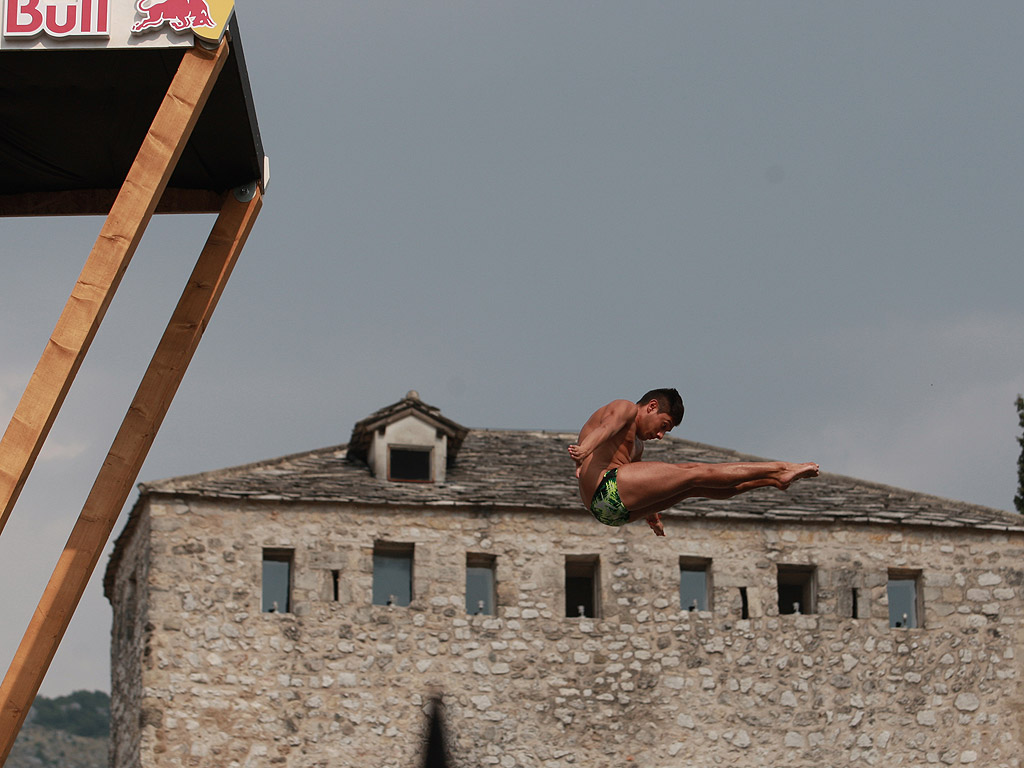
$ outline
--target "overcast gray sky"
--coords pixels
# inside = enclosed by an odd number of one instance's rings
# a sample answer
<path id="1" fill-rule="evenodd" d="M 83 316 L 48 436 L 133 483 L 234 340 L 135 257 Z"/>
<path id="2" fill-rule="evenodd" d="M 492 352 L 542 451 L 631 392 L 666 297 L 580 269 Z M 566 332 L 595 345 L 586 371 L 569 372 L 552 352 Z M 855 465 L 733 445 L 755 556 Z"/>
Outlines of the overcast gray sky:
<path id="1" fill-rule="evenodd" d="M 823 470 L 1011 510 L 1019 451 L 1014 397 L 1024 390 L 1024 140 L 1020 2 L 735 2 L 514 0 L 458 2 L 384 0 L 304 3 L 238 0 L 238 13 L 259 122 L 273 172 L 263 212 L 139 479 L 149 480 L 213 469 L 348 441 L 353 423 L 411 390 L 466 427 L 576 429 L 599 404 L 658 386 L 677 386 L 688 408 L 679 436 L 770 458 L 819 461 Z M 0 543 L 6 606 L 0 628 L 0 663 L 7 667 L 212 222 L 211 216 L 155 219 L 131 266 Z M 4 268 L 0 292 L 0 427 L 6 425 L 103 222 L 89 219 L 0 220 Z M 107 690 L 110 611 L 100 588 L 104 557 L 41 690 L 52 697 L 80 688 Z"/>

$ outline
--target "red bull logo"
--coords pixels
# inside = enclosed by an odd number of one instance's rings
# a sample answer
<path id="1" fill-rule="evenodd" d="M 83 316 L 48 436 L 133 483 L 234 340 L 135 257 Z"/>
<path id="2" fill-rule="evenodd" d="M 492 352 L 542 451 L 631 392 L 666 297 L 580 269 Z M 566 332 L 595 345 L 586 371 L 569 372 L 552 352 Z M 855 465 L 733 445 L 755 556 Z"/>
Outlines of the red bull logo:
<path id="1" fill-rule="evenodd" d="M 109 36 L 109 0 L 7 0 L 3 18 L 3 35 L 8 38 L 29 37 L 42 33 L 57 38 L 72 36 Z"/>
<path id="2" fill-rule="evenodd" d="M 144 17 L 132 26 L 131 30 L 135 33 L 158 27 L 166 23 L 176 32 L 182 32 L 198 27 L 216 27 L 206 0 L 138 0 L 135 10 Z"/>

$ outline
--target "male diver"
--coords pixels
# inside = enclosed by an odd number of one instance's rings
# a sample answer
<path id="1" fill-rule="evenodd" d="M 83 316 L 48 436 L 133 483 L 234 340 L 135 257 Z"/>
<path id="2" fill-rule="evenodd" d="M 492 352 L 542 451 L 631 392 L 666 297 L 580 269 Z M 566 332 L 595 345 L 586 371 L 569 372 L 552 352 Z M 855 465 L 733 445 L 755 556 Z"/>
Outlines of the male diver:
<path id="1" fill-rule="evenodd" d="M 617 527 L 644 517 L 657 536 L 665 536 L 660 513 L 687 498 L 726 499 L 755 488 L 770 486 L 784 490 L 795 480 L 819 476 L 819 466 L 814 463 L 758 462 L 736 463 L 686 463 L 642 462 L 643 441 L 661 438 L 682 420 L 685 408 L 677 390 L 664 388 L 649 391 L 636 403 L 617 399 L 595 411 L 583 426 L 576 443 L 567 447 L 574 461 L 582 500 L 599 522 Z"/>

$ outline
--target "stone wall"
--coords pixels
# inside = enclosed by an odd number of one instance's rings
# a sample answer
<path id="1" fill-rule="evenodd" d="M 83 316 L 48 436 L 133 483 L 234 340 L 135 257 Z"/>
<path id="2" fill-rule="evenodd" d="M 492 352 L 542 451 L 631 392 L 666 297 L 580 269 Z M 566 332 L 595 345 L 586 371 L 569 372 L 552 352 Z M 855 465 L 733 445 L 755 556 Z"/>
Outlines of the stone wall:
<path id="1" fill-rule="evenodd" d="M 835 766 L 839 765 L 1019 767 L 1022 723 L 1020 660 L 1024 537 L 987 531 L 812 525 L 786 528 L 767 520 L 668 520 L 668 537 L 658 539 L 642 524 L 611 530 L 579 514 L 419 510 L 245 503 L 222 508 L 208 502 L 152 497 L 134 533 L 148 553 L 146 641 L 119 645 L 114 666 L 119 740 L 137 740 L 141 766 L 413 766 L 419 764 L 429 696 L 441 691 L 455 766 Z M 374 541 L 414 544 L 414 598 L 408 607 L 371 606 Z M 596 619 L 564 617 L 565 556 L 599 556 L 602 607 Z M 890 629 L 885 588 L 890 569 L 917 569 L 922 573 L 924 612 L 921 629 Z M 262 548 L 294 548 L 293 611 L 260 613 Z M 777 615 L 776 565 L 817 565 L 817 607 L 814 615 Z M 464 598 L 466 552 L 496 554 L 498 615 L 467 617 Z M 713 610 L 693 614 L 679 609 L 679 561 L 683 556 L 712 559 Z M 740 586 L 746 590 L 748 619 L 741 618 Z M 332 571 L 339 572 L 337 602 Z"/>
<path id="2" fill-rule="evenodd" d="M 144 516 L 134 523 L 115 578 L 107 586 L 106 591 L 113 607 L 113 623 L 111 637 L 111 743 L 109 753 L 110 765 L 119 768 L 135 768 L 139 767 L 142 727 L 143 671 L 146 667 L 149 651 L 148 644 L 153 628 L 148 622 L 150 545 L 149 516 Z"/>

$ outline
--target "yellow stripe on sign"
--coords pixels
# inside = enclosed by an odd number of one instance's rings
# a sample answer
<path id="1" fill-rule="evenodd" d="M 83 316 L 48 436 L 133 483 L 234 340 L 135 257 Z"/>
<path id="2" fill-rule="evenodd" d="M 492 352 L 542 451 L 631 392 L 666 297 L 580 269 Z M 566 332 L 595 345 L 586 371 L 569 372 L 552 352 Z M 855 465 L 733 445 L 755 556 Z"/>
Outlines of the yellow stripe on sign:
<path id="1" fill-rule="evenodd" d="M 216 23 L 214 27 L 205 27 L 199 26 L 193 27 L 193 32 L 197 38 L 214 43 L 219 42 L 223 36 L 225 29 L 231 18 L 234 8 L 234 0 L 206 0 L 212 20 Z"/>

